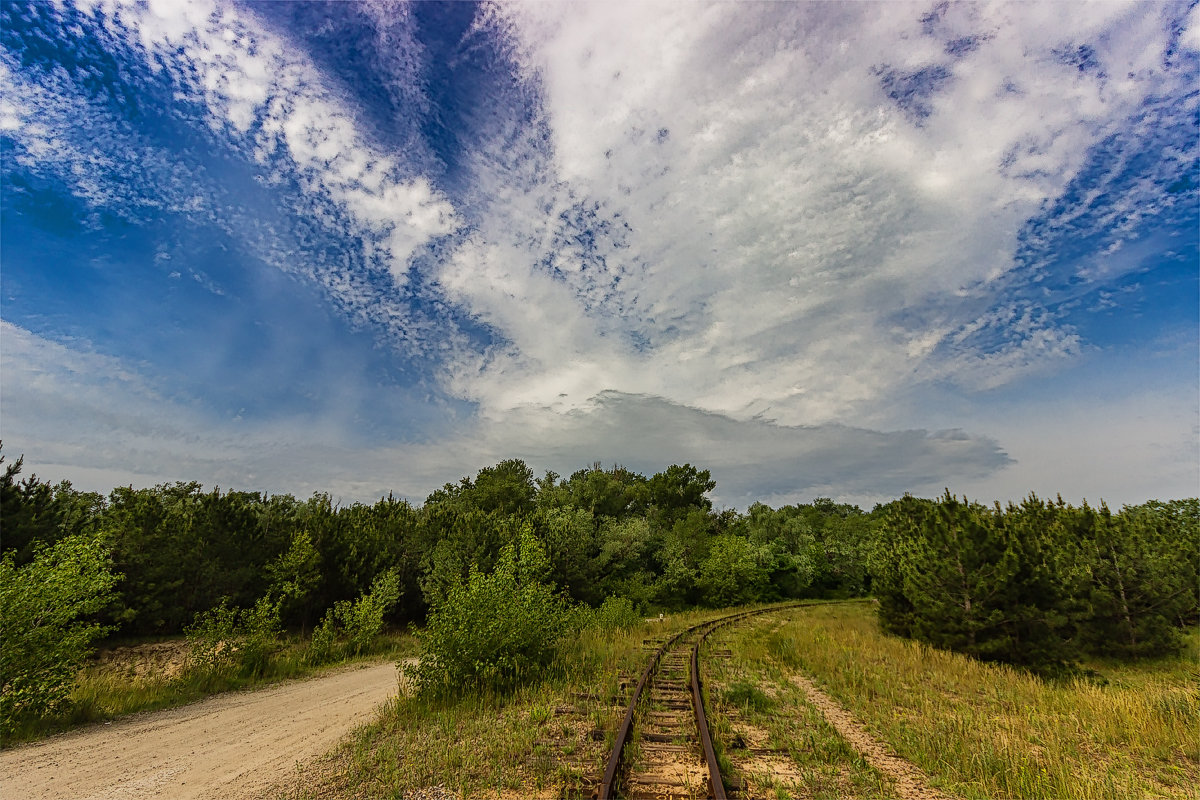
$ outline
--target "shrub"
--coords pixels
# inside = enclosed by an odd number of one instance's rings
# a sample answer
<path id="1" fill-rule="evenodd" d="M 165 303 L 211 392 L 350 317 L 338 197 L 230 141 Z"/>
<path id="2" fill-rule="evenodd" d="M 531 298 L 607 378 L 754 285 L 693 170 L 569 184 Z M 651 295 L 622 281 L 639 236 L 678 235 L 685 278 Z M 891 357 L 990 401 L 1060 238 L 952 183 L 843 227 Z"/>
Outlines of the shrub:
<path id="1" fill-rule="evenodd" d="M 0 559 L 0 731 L 11 732 L 19 719 L 46 715 L 65 707 L 78 670 L 91 651 L 91 643 L 107 629 L 85 618 L 100 611 L 112 598 L 119 576 L 112 574 L 109 551 L 94 537 L 68 536 L 51 547 L 37 550 L 30 564 L 17 568 L 11 553 Z"/>
<path id="2" fill-rule="evenodd" d="M 339 601 L 328 611 L 314 631 L 309 647 L 308 660 L 312 663 L 324 663 L 347 653 L 359 654 L 366 650 L 383 629 L 384 617 L 400 599 L 400 581 L 395 571 L 389 571 L 376 578 L 369 592 L 362 595 L 355 601 Z"/>
<path id="3" fill-rule="evenodd" d="M 615 595 L 607 597 L 599 608 L 583 610 L 582 627 L 592 628 L 604 631 L 613 631 L 632 628 L 642 622 L 642 618 L 637 612 L 632 601 L 627 598 Z"/>
<path id="4" fill-rule="evenodd" d="M 745 681 L 736 681 L 721 693 L 724 702 L 734 707 L 753 710 L 764 713 L 770 711 L 774 705 L 774 701 L 756 685 Z"/>
<path id="5" fill-rule="evenodd" d="M 527 526 L 521 530 L 515 543 L 504 546 L 494 572 L 487 574 L 473 567 L 465 583 L 450 588 L 444 601 L 433 608 L 423 638 L 423 656 L 415 674 L 421 692 L 441 695 L 476 689 L 505 691 L 521 681 L 535 678 L 551 662 L 568 621 L 568 604 L 544 579 L 549 567 L 544 550 Z"/>
<path id="6" fill-rule="evenodd" d="M 229 598 L 223 598 L 219 605 L 208 611 L 197 614 L 193 623 L 185 631 L 189 645 L 189 669 L 202 674 L 242 673 L 250 675 L 261 674 L 269 664 L 272 654 L 278 649 L 281 631 L 279 601 L 273 601 L 268 597 L 261 597 L 252 609 L 241 609 L 229 606 Z"/>

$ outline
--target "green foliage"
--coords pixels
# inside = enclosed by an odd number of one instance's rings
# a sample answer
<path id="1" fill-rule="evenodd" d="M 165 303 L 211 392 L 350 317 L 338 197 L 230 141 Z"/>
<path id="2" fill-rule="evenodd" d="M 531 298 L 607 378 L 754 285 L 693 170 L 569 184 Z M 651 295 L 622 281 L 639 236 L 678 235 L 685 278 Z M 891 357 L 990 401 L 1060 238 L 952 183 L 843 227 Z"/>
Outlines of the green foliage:
<path id="1" fill-rule="evenodd" d="M 744 709 L 750 709 L 762 713 L 768 712 L 774 707 L 774 702 L 756 684 L 745 681 L 734 681 L 721 693 L 723 702 L 732 706 Z"/>
<path id="2" fill-rule="evenodd" d="M 199 614 L 186 630 L 189 647 L 189 669 L 204 675 L 260 675 L 269 663 L 272 655 L 279 649 L 281 632 L 279 601 L 265 596 L 256 601 L 253 607 L 244 610 L 231 606 L 228 598 L 223 598 L 217 606 Z"/>
<path id="3" fill-rule="evenodd" d="M 292 532 L 283 525 L 265 525 L 264 498 L 258 493 L 203 491 L 198 483 L 179 483 L 147 489 L 117 488 L 110 495 L 108 505 L 98 520 L 99 528 L 112 544 L 115 566 L 127 576 L 122 588 L 122 605 L 113 615 L 127 633 L 160 634 L 180 631 L 196 614 L 214 607 L 225 596 L 235 605 L 250 607 L 263 592 L 265 566 L 289 546 Z"/>
<path id="4" fill-rule="evenodd" d="M 627 597 L 611 596 L 604 600 L 600 607 L 593 609 L 582 607 L 578 610 L 579 620 L 577 627 L 594 629 L 607 632 L 630 629 L 641 623 L 643 618 L 638 614 L 634 605 Z"/>
<path id="5" fill-rule="evenodd" d="M 573 507 L 597 517 L 614 517 L 621 518 L 645 512 L 649 496 L 647 478 L 620 466 L 615 466 L 610 470 L 604 470 L 598 461 L 592 467 L 576 471 L 566 480 L 556 485 L 551 481 L 543 485 L 538 495 L 538 505 L 550 507 Z"/>
<path id="6" fill-rule="evenodd" d="M 371 505 L 357 503 L 330 513 L 322 546 L 322 557 L 326 564 L 327 587 L 328 591 L 320 608 L 327 608 L 338 600 L 352 600 L 370 591 L 376 579 L 388 572 L 394 572 L 398 580 L 398 601 L 391 607 L 409 618 L 418 618 L 422 608 L 420 585 L 422 545 L 419 515 L 408 502 L 389 496 Z"/>
<path id="7" fill-rule="evenodd" d="M 400 583 L 398 574 L 394 571 L 389 571 L 377 577 L 370 590 L 354 601 L 339 601 L 326 614 L 314 632 L 309 649 L 308 660 L 312 663 L 323 663 L 345 655 L 358 655 L 367 650 L 383 629 L 385 616 L 398 602 L 400 595 Z"/>
<path id="8" fill-rule="evenodd" d="M 550 562 L 551 580 L 576 599 L 591 604 L 601 602 L 604 596 L 601 585 L 602 575 L 598 561 L 601 544 L 600 528 L 596 517 L 586 510 L 572 506 L 540 508 L 532 521 L 545 547 Z"/>
<path id="9" fill-rule="evenodd" d="M 306 661 L 311 664 L 320 664 L 327 663 L 336 659 L 340 653 L 339 638 L 338 607 L 336 606 L 328 611 L 314 630 L 311 638 L 306 656 Z"/>
<path id="10" fill-rule="evenodd" d="M 705 495 L 716 486 L 708 470 L 700 470 L 690 464 L 680 465 L 672 465 L 662 472 L 651 477 L 646 485 L 648 502 L 663 517 L 672 522 L 695 508 L 706 512 L 712 509 L 712 502 Z"/>
<path id="11" fill-rule="evenodd" d="M 697 584 L 708 605 L 719 607 L 750 603 L 762 596 L 768 576 L 759 559 L 759 553 L 746 538 L 733 535 L 724 535 L 716 538 L 711 544 L 707 558 L 700 565 Z"/>
<path id="12" fill-rule="evenodd" d="M 465 477 L 457 484 L 448 483 L 427 497 L 426 505 L 451 504 L 465 509 L 470 508 L 484 512 L 507 516 L 524 513 L 532 509 L 537 491 L 537 486 L 531 469 L 520 458 L 501 461 L 497 466 L 481 469 L 474 480 Z"/>
<path id="13" fill-rule="evenodd" d="M 881 620 L 886 630 L 984 659 L 1021 665 L 1044 671 L 1057 671 L 1071 661 L 1064 593 L 1048 555 L 1053 542 L 1030 525 L 1008 524 L 1000 508 L 993 509 L 955 499 L 948 492 L 938 503 L 907 497 L 893 504 L 886 519 L 881 548 L 873 562 L 877 569 L 874 584 L 881 606 Z"/>
<path id="14" fill-rule="evenodd" d="M 185 629 L 188 643 L 188 666 L 191 671 L 202 674 L 217 674 L 232 670 L 236 663 L 236 646 L 238 635 L 238 620 L 241 610 L 229 604 L 228 598 L 223 598 L 219 604 L 211 609 L 197 614 L 192 624 Z"/>
<path id="15" fill-rule="evenodd" d="M 1107 508 L 1071 510 L 1071 525 L 1080 547 L 1077 574 L 1079 642 L 1087 652 L 1098 655 L 1132 657 L 1153 657 L 1178 651 L 1181 641 L 1180 630 L 1197 616 L 1199 542 L 1197 500 L 1165 504 L 1153 502 L 1112 515 Z"/>
<path id="16" fill-rule="evenodd" d="M 290 546 L 287 551 L 266 566 L 265 573 L 269 583 L 268 595 L 277 598 L 281 606 L 281 613 L 284 608 L 304 608 L 305 600 L 314 593 L 321 579 L 320 567 L 321 563 L 320 555 L 313 543 L 309 530 L 299 529 L 293 532 Z"/>
<path id="17" fill-rule="evenodd" d="M 1163 655 L 1179 649 L 1179 629 L 1195 616 L 1197 607 L 1197 529 L 1196 500 L 1170 504 L 1152 503 L 1111 514 L 1108 509 L 1074 508 L 1060 501 L 1051 504 L 1031 496 L 1019 506 L 987 508 L 955 499 L 948 493 L 938 502 L 907 497 L 889 505 L 884 526 L 868 561 L 884 630 L 985 659 L 1029 667 L 1042 672 L 1061 672 L 1085 652 L 1130 657 Z"/>
<path id="18" fill-rule="evenodd" d="M 89 535 L 94 532 L 96 515 L 103 505 L 103 498 L 98 494 L 75 491 L 68 480 L 52 485 L 40 481 L 33 475 L 18 481 L 23 465 L 23 456 L 5 465 L 5 456 L 0 452 L 0 516 L 3 521 L 3 536 L 0 540 L 0 550 L 12 556 L 17 567 L 29 563 L 38 549 L 54 543 L 63 537 L 75 535 Z"/>
<path id="19" fill-rule="evenodd" d="M 649 478 L 620 466 L 584 468 L 563 479 L 551 472 L 538 481 L 521 460 L 506 460 L 432 493 L 421 508 L 389 495 L 373 504 L 336 505 L 327 493 L 303 500 L 175 483 L 145 489 L 117 488 L 107 497 L 43 483 L 0 456 L 0 514 L 4 521 L 3 553 L 17 570 L 60 539 L 97 537 L 111 549 L 112 571 L 125 575 L 114 600 L 94 612 L 94 621 L 133 634 L 173 634 L 195 619 L 194 630 L 231 643 L 259 630 L 266 649 L 283 625 L 303 631 L 325 611 L 308 656 L 320 662 L 367 646 L 383 622 L 423 621 L 432 609 L 446 609 L 494 590 L 506 551 L 521 565 L 524 537 L 534 536 L 546 567 L 536 578 L 512 578 L 520 585 L 556 587 L 571 601 L 594 607 L 616 596 L 636 609 L 714 606 L 810 597 L 878 596 L 882 625 L 892 632 L 995 660 L 1053 670 L 1087 653 L 1140 657 L 1172 652 L 1178 645 L 1180 629 L 1200 622 L 1200 507 L 1196 499 L 1124 508 L 1120 513 L 1030 499 L 1017 506 L 989 508 L 947 497 L 935 502 L 906 498 L 870 512 L 825 498 L 775 509 L 757 503 L 745 514 L 711 507 L 712 475 L 692 465 L 673 465 Z M 209 654 L 235 660 L 223 669 L 256 669 L 250 640 Z"/>
<path id="20" fill-rule="evenodd" d="M 444 600 L 433 607 L 423 639 L 423 656 L 416 673 L 421 691 L 434 695 L 455 694 L 472 690 L 509 690 L 519 682 L 534 679 L 551 661 L 568 621 L 568 603 L 544 580 L 550 565 L 542 546 L 529 527 L 522 528 L 516 542 L 504 546 L 493 573 L 472 568 L 466 581 L 451 588 Z"/>
<path id="21" fill-rule="evenodd" d="M 91 643 L 106 630 L 90 618 L 108 602 L 119 577 L 112 572 L 109 552 L 96 537 L 66 536 L 51 547 L 36 549 L 29 564 L 18 567 L 10 553 L 0 559 L 0 731 L 9 731 L 22 718 L 52 713 L 64 707 L 78 669 L 91 651 Z"/>

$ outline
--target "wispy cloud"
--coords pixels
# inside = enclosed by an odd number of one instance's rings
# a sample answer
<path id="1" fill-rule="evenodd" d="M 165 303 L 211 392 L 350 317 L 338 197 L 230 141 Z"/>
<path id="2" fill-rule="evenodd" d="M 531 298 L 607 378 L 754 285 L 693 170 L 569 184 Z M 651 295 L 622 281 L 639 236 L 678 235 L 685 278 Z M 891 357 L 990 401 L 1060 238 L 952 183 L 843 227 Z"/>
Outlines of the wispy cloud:
<path id="1" fill-rule="evenodd" d="M 167 210 L 218 225 L 269 263 L 319 284 L 356 323 L 376 327 L 384 337 L 410 350 L 438 349 L 425 340 L 437 332 L 441 346 L 454 341 L 453 320 L 425 318 L 407 287 L 412 266 L 435 240 L 454 231 L 458 223 L 453 207 L 426 176 L 412 171 L 412 160 L 380 149 L 359 129 L 354 112 L 298 49 L 259 22 L 252 11 L 221 2 L 82 3 L 81 9 L 41 7 L 35 13 L 55 17 L 49 24 L 97 37 L 108 49 L 132 55 L 131 72 L 102 77 L 53 69 L 19 71 L 10 55 L 2 65 L 13 86 L 2 111 L 4 133 L 18 145 L 17 159 L 30 169 L 53 173 L 96 209 L 138 219 Z M 256 184 L 271 191 L 270 208 L 247 207 L 248 198 L 231 191 L 214 167 L 187 150 L 179 159 L 178 142 L 156 141 L 151 132 L 135 129 L 113 97 L 124 92 L 169 91 L 164 119 L 183 128 L 197 122 L 204 128 L 191 132 L 204 144 L 204 135 L 257 165 Z M 336 260 L 324 256 L 304 228 L 316 224 L 327 240 L 336 235 L 341 253 Z M 405 38 L 405 26 L 394 19 L 387 34 L 400 51 L 416 46 Z"/>
<path id="2" fill-rule="evenodd" d="M 331 488 L 359 498 L 390 488 L 417 494 L 495 459 L 516 455 L 561 472 L 597 458 L 651 470 L 682 460 L 713 467 L 728 497 L 816 492 L 869 497 L 1012 472 L 1014 457 L 981 416 L 947 414 L 945 425 L 908 425 L 897 398 L 932 397 L 950 410 L 1084 363 L 1098 352 L 1079 319 L 1135 300 L 1125 288 L 1151 259 L 1194 260 L 1200 17 L 1183 3 L 1107 3 L 1078 8 L 1054 3 L 502 3 L 482 5 L 469 27 L 439 29 L 408 3 L 365 3 L 333 13 L 216 1 L 7 4 L 0 60 L 0 129 L 11 174 L 48 180 L 80 201 L 88 230 L 123 237 L 128 226 L 153 244 L 144 260 L 174 287 L 195 283 L 229 306 L 250 297 L 231 276 L 266 264 L 318 289 L 342 322 L 371 332 L 415 395 L 446 416 L 446 395 L 476 416 L 413 444 L 355 450 L 344 437 L 360 414 L 408 413 L 416 404 L 362 401 L 372 382 L 356 361 L 321 377 L 353 384 L 323 406 L 324 420 L 217 423 L 160 381 L 163 371 L 64 339 L 63 330 L 4 326 L 5 424 L 50 463 L 141 475 L 270 484 L 273 489 Z M 189 258 L 189 245 L 214 233 L 236 253 L 227 267 Z M 372 70 L 368 88 L 354 84 L 340 25 L 367 37 L 353 64 Z M 25 183 L 12 184 L 4 199 L 18 204 Z"/>
<path id="3" fill-rule="evenodd" d="M 852 418 L 915 380 L 951 380 L 970 390 L 993 387 L 1070 362 L 1082 349 L 1078 335 L 1035 297 L 1011 300 L 1023 229 L 1055 200 L 1096 227 L 1111 227 L 1111 215 L 1136 228 L 1138 216 L 1122 202 L 1098 212 L 1084 199 L 1062 197 L 1103 142 L 1130 159 L 1145 119 L 1146 98 L 1187 95 L 1187 68 L 1169 66 L 1167 33 L 1178 7 L 1105 4 L 1082 17 L 1066 6 L 854 4 L 536 4 L 495 6 L 483 24 L 506 42 L 524 80 L 538 87 L 538 136 L 516 137 L 508 127 L 497 131 L 508 159 L 484 159 L 475 176 L 489 202 L 482 221 L 439 275 L 451 296 L 497 329 L 508 344 L 455 373 L 455 388 L 491 409 L 553 398 L 565 409 L 585 404 L 604 388 L 651 394 L 745 419 L 761 413 L 791 424 Z M 1137 195 L 1163 195 L 1160 177 L 1196 151 L 1187 136 L 1166 143 Z M 1111 191 L 1121 167 L 1108 164 L 1091 184 L 1097 195 Z M 1172 120 L 1190 120 L 1190 101 L 1169 112 Z"/>

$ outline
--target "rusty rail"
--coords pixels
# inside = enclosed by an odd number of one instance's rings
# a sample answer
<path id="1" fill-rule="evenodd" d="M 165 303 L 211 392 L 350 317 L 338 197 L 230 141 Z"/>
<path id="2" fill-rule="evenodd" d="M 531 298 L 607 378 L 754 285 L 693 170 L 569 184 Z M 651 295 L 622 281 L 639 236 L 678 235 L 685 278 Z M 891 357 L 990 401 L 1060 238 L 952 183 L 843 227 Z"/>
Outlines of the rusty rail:
<path id="1" fill-rule="evenodd" d="M 706 715 L 698 666 L 700 646 L 706 636 L 720 626 L 712 626 L 693 647 L 690 666 L 694 714 L 709 775 L 710 796 L 715 800 L 727 800 L 727 797 Z"/>
<path id="2" fill-rule="evenodd" d="M 613 800 L 625 747 L 630 737 L 639 702 L 646 687 L 657 668 L 663 655 L 683 636 L 705 628 L 691 652 L 690 681 L 692 688 L 694 719 L 708 769 L 711 795 L 716 800 L 726 800 L 726 794 L 704 708 L 698 669 L 699 647 L 706 637 L 716 629 L 747 617 L 811 604 L 792 603 L 734 614 L 697 624 L 679 631 L 662 645 L 649 661 L 631 697 L 623 720 L 619 728 L 598 790 L 594 797 L 598 800 Z"/>

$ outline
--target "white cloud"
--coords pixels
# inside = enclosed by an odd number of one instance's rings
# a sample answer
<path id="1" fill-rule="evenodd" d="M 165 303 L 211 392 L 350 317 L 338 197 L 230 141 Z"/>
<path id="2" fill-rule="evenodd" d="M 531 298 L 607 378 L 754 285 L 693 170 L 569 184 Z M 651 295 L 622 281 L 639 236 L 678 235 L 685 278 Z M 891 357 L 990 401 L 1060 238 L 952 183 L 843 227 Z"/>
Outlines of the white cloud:
<path id="1" fill-rule="evenodd" d="M 1060 369 L 1089 351 L 1087 341 L 1013 285 L 1020 231 L 1061 196 L 1099 142 L 1137 143 L 1161 128 L 1142 102 L 1163 97 L 1164 114 L 1191 121 L 1196 97 L 1173 104 L 1194 78 L 1163 67 L 1173 6 L 1144 4 L 950 4 L 931 16 L 929 4 L 540 3 L 489 6 L 474 35 L 502 35 L 521 79 L 482 131 L 462 130 L 464 187 L 454 208 L 427 166 L 431 153 L 388 150 L 370 136 L 356 109 L 297 47 L 242 5 L 156 0 L 137 4 L 96 3 L 110 40 L 140 48 L 150 68 L 170 71 L 181 108 L 196 104 L 215 136 L 258 164 L 258 182 L 271 189 L 299 184 L 301 196 L 279 191 L 294 219 L 248 213 L 220 182 L 178 162 L 65 72 L 21 72 L 7 55 L 0 59 L 0 127 L 26 168 L 52 170 L 89 204 L 135 217 L 178 212 L 218 225 L 271 263 L 318 283 L 354 323 L 379 327 L 405 355 L 444 360 L 444 389 L 479 405 L 480 415 L 453 437 L 426 444 L 351 450 L 333 427 L 216 424 L 153 388 L 122 363 L 3 325 L 5 430 L 31 460 L 102 483 L 107 475 L 149 483 L 175 477 L 301 493 L 322 488 L 363 500 L 393 488 L 416 497 L 481 465 L 514 455 L 563 472 L 600 458 L 651 471 L 677 460 L 711 467 L 730 501 L 824 493 L 860 500 L 936 490 L 955 476 L 983 488 L 1007 462 L 1008 440 L 958 432 L 870 430 L 899 395 L 946 382 L 979 393 Z M 1035 232 L 1048 241 L 1083 225 L 1114 231 L 1102 254 L 1074 268 L 1085 285 L 1125 275 L 1162 244 L 1131 233 L 1168 207 L 1159 179 L 1194 159 L 1194 136 L 1118 197 L 1104 193 L 1129 165 L 1118 151 L 1086 196 Z M 387 91 L 422 113 L 422 49 L 405 5 L 368 6 L 390 64 Z M 1056 457 L 1014 426 L 1011 476 L 1070 472 L 1091 432 L 1075 425 Z M 1174 487 L 1188 474 L 1189 454 L 1146 449 L 1131 463 Z M 305 236 L 308 226 L 335 231 L 345 224 L 363 252 L 325 257 Z M 496 331 L 498 345 L 480 353 L 439 304 L 445 301 Z M 1129 426 L 1165 448 L 1187 414 L 1173 410 L 1167 428 Z M 1114 473 L 1096 469 L 1074 485 L 1114 486 Z M 167 268 L 221 291 L 203 272 L 173 261 Z M 1088 419 L 1099 426 L 1127 409 L 1110 402 Z M 1191 10 L 1181 41 L 1196 50 L 1197 11 Z"/>
<path id="2" fill-rule="evenodd" d="M 435 488 L 504 458 L 522 457 L 535 467 L 567 474 L 596 460 L 619 462 L 650 474 L 671 464 L 689 462 L 710 469 L 719 483 L 718 500 L 743 506 L 763 496 L 790 497 L 818 494 L 883 497 L 935 485 L 948 470 L 961 476 L 986 477 L 1009 460 L 993 441 L 958 432 L 876 431 L 839 426 L 785 427 L 762 421 L 743 422 L 651 397 L 606 392 L 567 414 L 536 405 L 518 408 L 498 424 L 484 419 L 462 426 L 455 434 L 430 443 L 351 448 L 342 443 L 341 432 L 299 421 L 259 424 L 214 419 L 166 397 L 121 361 L 85 349 L 50 342 L 9 323 L 0 322 L 3 416 L 2 437 L 10 454 L 26 454 L 28 468 L 47 480 L 72 479 L 80 488 L 103 491 L 127 482 L 145 486 L 172 480 L 193 480 L 230 487 L 305 494 L 327 490 L 347 500 L 372 500 L 393 489 L 418 501 Z"/>
<path id="3" fill-rule="evenodd" d="M 1196 496 L 1200 481 L 1200 412 L 1194 379 L 1184 386 L 1145 386 L 1133 384 L 1114 395 L 1099 392 L 1087 403 L 1065 398 L 1040 403 L 1036 415 L 1024 407 L 989 413 L 988 429 L 1001 440 L 1013 463 L 984 478 L 964 476 L 949 484 L 957 493 L 984 500 L 1018 501 L 1032 492 L 1052 499 L 1058 494 L 1071 503 L 1107 501 L 1113 507 L 1154 499 L 1165 500 Z"/>
<path id="4" fill-rule="evenodd" d="M 1186 26 L 1180 38 L 1181 43 L 1185 46 L 1195 51 L 1200 51 L 1200 6 L 1193 6 L 1188 14 L 1186 22 Z"/>
<path id="5" fill-rule="evenodd" d="M 494 415 L 530 401 L 577 408 L 605 389 L 652 395 L 746 420 L 761 413 L 791 424 L 855 419 L 914 381 L 949 379 L 973 391 L 1058 368 L 1081 352 L 1079 337 L 1042 311 L 1010 313 L 1004 298 L 1021 228 L 1076 177 L 1091 147 L 1118 129 L 1148 95 L 1178 90 L 1182 78 L 1162 69 L 1168 8 L 1134 3 L 1090 6 L 1087 15 L 1060 4 L 956 4 L 925 23 L 926 4 L 826 4 L 534 3 L 493 7 L 483 27 L 504 34 L 527 80 L 538 88 L 550 147 L 500 126 L 475 161 L 480 224 L 438 276 L 451 295 L 508 340 L 486 359 L 459 364 L 450 385 Z M 981 325 L 1025 325 L 997 331 L 1008 344 L 980 349 L 969 335 Z M 572 238 L 582 227 L 595 235 L 584 245 Z"/>
<path id="6" fill-rule="evenodd" d="M 305 192 L 293 212 L 307 224 L 317 221 L 341 237 L 358 237 L 363 247 L 359 264 L 335 264 L 313 256 L 294 235 L 265 219 L 249 220 L 253 212 L 201 168 L 139 132 L 103 98 L 92 95 L 83 77 L 58 69 L 48 72 L 19 72 L 11 62 L 0 62 L 6 83 L 12 82 L 0 112 L 0 123 L 20 147 L 16 157 L 31 170 L 53 171 L 94 208 L 135 218 L 169 210 L 222 227 L 268 262 L 319 283 L 355 322 L 376 324 L 395 341 L 411 340 L 414 331 L 446 330 L 401 309 L 394 296 L 404 291 L 413 262 L 434 240 L 454 231 L 460 223 L 451 204 L 424 175 L 412 174 L 405 162 L 378 147 L 361 131 L 353 109 L 328 86 L 315 66 L 290 44 L 262 25 L 252 11 L 221 2 L 172 2 L 128 3 L 99 0 L 84 4 L 108 47 L 127 46 L 141 51 L 149 69 L 171 71 L 180 107 L 193 102 L 208 110 L 206 122 L 216 136 L 258 163 L 262 183 L 277 185 L 295 180 Z M 403 18 L 392 14 L 388 34 L 397 48 L 409 47 Z M 381 287 L 371 273 L 376 270 L 390 275 L 395 288 Z M 345 216 L 333 218 L 330 208 Z"/>

